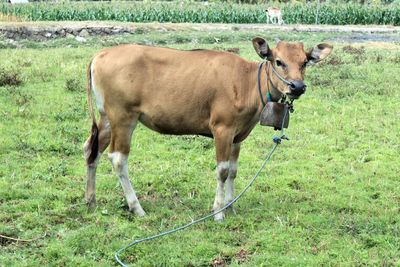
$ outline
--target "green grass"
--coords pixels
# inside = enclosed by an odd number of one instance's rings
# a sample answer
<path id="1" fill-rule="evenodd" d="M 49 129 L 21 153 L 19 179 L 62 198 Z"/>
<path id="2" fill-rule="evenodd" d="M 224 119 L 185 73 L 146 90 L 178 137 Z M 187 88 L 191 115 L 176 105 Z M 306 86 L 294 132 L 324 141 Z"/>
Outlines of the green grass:
<path id="1" fill-rule="evenodd" d="M 229 214 L 223 223 L 206 222 L 174 235 L 130 249 L 123 255 L 124 260 L 137 266 L 208 266 L 219 263 L 247 266 L 399 266 L 400 228 L 399 134 L 400 124 L 398 109 L 400 44 L 353 46 L 334 42 L 334 53 L 327 61 L 307 71 L 308 92 L 296 103 L 287 134 L 291 139 L 281 145 L 268 166 L 254 186 L 236 205 L 237 215 Z M 218 48 L 239 47 L 243 58 L 258 61 L 249 39 L 261 33 L 178 33 L 146 33 L 133 37 L 97 38 L 80 45 L 73 40 L 58 40 L 45 43 L 22 42 L 25 49 L 0 49 L 0 67 L 23 81 L 19 86 L 0 86 L 0 234 L 25 239 L 34 238 L 47 233 L 45 237 L 29 243 L 13 242 L 1 238 L 0 266 L 106 266 L 115 265 L 114 252 L 132 240 L 181 225 L 210 211 L 215 191 L 215 167 L 213 141 L 202 137 L 180 137 L 160 135 L 140 126 L 135 131 L 129 163 L 130 175 L 147 216 L 139 219 L 129 213 L 120 187 L 107 159 L 102 158 L 98 171 L 97 187 L 98 209 L 88 213 L 83 200 L 85 185 L 85 165 L 81 146 L 89 134 L 90 124 L 84 92 L 86 64 L 101 47 L 117 43 L 147 40 L 177 48 Z M 243 188 L 261 163 L 262 158 L 272 145 L 273 129 L 257 126 L 242 146 L 236 192 Z M 263 34 L 273 47 L 275 38 L 304 41 L 308 48 L 325 39 L 327 34 L 312 34 L 268 32 Z M 225 37 L 217 43 L 212 37 Z M 191 40 L 198 35 L 197 45 Z"/>

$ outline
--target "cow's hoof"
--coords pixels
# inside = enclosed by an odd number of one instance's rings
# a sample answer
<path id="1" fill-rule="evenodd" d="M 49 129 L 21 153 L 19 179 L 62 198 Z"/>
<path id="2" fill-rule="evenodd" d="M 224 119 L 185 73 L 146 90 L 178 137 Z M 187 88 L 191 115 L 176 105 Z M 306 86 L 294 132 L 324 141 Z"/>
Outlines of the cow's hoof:
<path id="1" fill-rule="evenodd" d="M 133 212 L 139 217 L 144 217 L 145 215 L 145 211 L 140 207 L 136 207 L 131 209 L 130 207 L 129 211 Z"/>
<path id="2" fill-rule="evenodd" d="M 89 198 L 86 198 L 87 206 L 89 211 L 91 211 L 95 210 L 96 206 L 96 198 L 94 197 L 90 197 L 92 198 L 87 199 Z"/>
<path id="3" fill-rule="evenodd" d="M 146 213 L 145 214 L 144 210 L 140 210 L 142 211 L 135 211 L 135 214 L 140 217 L 144 217 Z"/>
<path id="4" fill-rule="evenodd" d="M 221 212 L 215 215 L 214 216 L 214 220 L 217 222 L 222 222 L 224 220 L 225 216 L 223 212 Z"/>

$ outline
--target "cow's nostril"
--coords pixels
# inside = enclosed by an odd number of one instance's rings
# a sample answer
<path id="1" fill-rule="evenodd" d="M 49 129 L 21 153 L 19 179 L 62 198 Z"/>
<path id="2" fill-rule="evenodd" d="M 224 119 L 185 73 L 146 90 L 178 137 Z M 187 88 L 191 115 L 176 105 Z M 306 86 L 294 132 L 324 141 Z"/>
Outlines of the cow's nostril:
<path id="1" fill-rule="evenodd" d="M 299 80 L 293 80 L 289 86 L 291 93 L 291 94 L 299 96 L 305 92 L 306 88 L 306 86 L 303 81 Z"/>

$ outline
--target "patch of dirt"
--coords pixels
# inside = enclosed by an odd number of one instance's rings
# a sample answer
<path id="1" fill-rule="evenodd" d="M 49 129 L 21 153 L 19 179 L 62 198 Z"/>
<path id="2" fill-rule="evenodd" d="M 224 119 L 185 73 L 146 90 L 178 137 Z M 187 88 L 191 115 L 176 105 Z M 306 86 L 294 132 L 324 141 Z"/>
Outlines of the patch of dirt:
<path id="1" fill-rule="evenodd" d="M 368 42 L 364 45 L 368 47 L 373 47 L 381 49 L 389 49 L 398 48 L 399 44 L 398 44 L 391 42 Z"/>
<path id="2" fill-rule="evenodd" d="M 350 45 L 347 45 L 342 48 L 343 51 L 349 54 L 357 55 L 359 56 L 365 54 L 365 48 L 366 47 L 362 46 L 358 48 Z"/>
<path id="3" fill-rule="evenodd" d="M 235 256 L 235 258 L 239 264 L 246 262 L 250 253 L 250 252 L 244 249 L 241 249 Z"/>
<path id="4" fill-rule="evenodd" d="M 400 36 L 399 34 L 387 33 L 383 33 L 383 32 L 379 34 L 377 33 L 373 34 L 369 33 L 363 33 L 361 34 L 359 33 L 335 37 L 327 39 L 327 41 L 339 42 L 352 43 L 381 43 L 379 44 L 385 43 L 389 43 L 400 42 Z"/>
<path id="5" fill-rule="evenodd" d="M 11 244 L 16 242 L 16 241 L 2 237 L 1 235 L 0 238 L 0 247 L 3 246 L 7 246 Z"/>
<path id="6" fill-rule="evenodd" d="M 226 266 L 230 263 L 225 259 L 220 257 L 218 257 L 212 261 L 211 264 L 212 267 L 221 267 Z"/>

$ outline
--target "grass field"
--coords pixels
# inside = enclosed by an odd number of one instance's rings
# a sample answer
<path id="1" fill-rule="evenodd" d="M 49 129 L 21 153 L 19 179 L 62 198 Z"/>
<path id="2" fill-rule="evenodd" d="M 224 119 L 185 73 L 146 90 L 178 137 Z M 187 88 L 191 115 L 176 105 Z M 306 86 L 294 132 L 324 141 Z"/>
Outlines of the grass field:
<path id="1" fill-rule="evenodd" d="M 215 191 L 215 159 L 212 139 L 200 137 L 180 137 L 160 135 L 140 126 L 136 130 L 129 162 L 130 175 L 147 216 L 139 219 L 129 213 L 121 189 L 108 161 L 103 157 L 98 170 L 97 189 L 98 208 L 93 212 L 88 212 L 83 200 L 85 185 L 85 169 L 82 146 L 89 133 L 90 124 L 84 92 L 86 67 L 92 55 L 102 47 L 124 42 L 151 43 L 182 49 L 201 48 L 224 49 L 238 47 L 243 58 L 259 61 L 249 40 L 256 35 L 264 36 L 274 47 L 276 38 L 304 42 L 309 47 L 325 40 L 329 34 L 278 33 L 178 32 L 174 33 L 145 33 L 133 36 L 89 39 L 85 44 L 73 40 L 57 40 L 41 43 L 21 41 L 22 49 L 14 49 L 14 45 L 0 39 L 0 96 L 0 234 L 16 238 L 27 239 L 45 236 L 31 242 L 16 242 L 0 237 L 0 266 L 115 266 L 114 252 L 134 239 L 152 234 L 183 224 L 209 212 L 211 208 Z M 334 43 L 334 53 L 327 61 L 307 70 L 308 91 L 296 104 L 287 134 L 292 140 L 283 143 L 257 182 L 236 205 L 236 215 L 229 213 L 224 223 L 206 222 L 174 235 L 130 249 L 123 255 L 124 261 L 138 266 L 400 266 L 400 195 L 399 162 L 400 120 L 398 108 L 400 76 L 400 43 L 376 43 L 356 44 Z M 242 147 L 236 192 L 242 189 L 255 172 L 272 143 L 273 129 L 257 126 Z"/>

